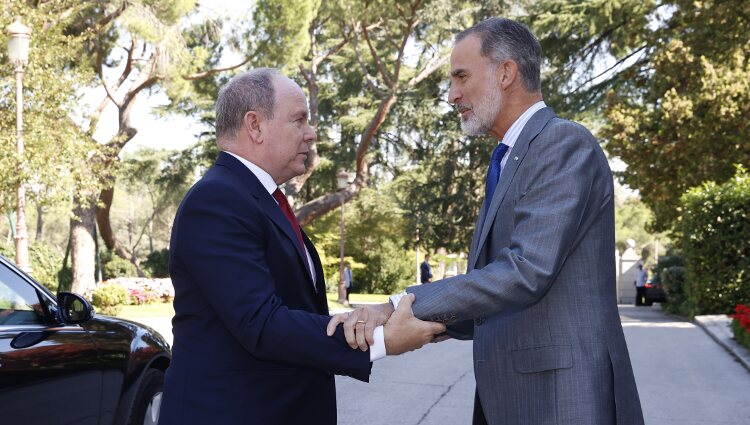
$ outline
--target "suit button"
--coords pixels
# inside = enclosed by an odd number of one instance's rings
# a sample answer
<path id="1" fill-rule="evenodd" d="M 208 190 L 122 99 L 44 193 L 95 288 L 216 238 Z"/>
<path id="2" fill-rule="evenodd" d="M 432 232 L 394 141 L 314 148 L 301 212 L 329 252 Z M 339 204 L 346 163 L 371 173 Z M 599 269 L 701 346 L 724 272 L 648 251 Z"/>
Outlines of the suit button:
<path id="1" fill-rule="evenodd" d="M 475 319 L 475 325 L 477 326 L 481 326 L 484 321 L 484 318 L 480 317 Z"/>

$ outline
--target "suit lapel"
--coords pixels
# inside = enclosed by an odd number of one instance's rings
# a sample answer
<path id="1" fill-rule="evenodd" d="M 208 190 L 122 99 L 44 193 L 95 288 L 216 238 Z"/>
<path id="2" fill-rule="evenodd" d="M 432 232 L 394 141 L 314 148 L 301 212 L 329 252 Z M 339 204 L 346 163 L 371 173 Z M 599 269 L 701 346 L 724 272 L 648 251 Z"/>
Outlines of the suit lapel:
<path id="1" fill-rule="evenodd" d="M 290 222 L 289 222 L 279 206 L 253 173 L 247 167 L 234 157 L 226 153 L 222 152 L 216 162 L 216 164 L 226 166 L 242 179 L 245 186 L 249 188 L 252 194 L 260 204 L 261 209 L 289 240 L 298 256 L 301 266 L 304 270 L 309 282 L 309 287 L 314 284 L 310 271 L 306 265 L 305 255 Z"/>
<path id="2" fill-rule="evenodd" d="M 307 236 L 303 230 L 302 232 L 303 238 L 310 255 L 313 267 L 315 271 L 316 278 L 315 285 L 315 294 L 314 294 L 319 310 L 320 314 L 328 314 L 328 308 L 324 276 L 321 261 L 316 249 L 311 241 Z"/>
<path id="3" fill-rule="evenodd" d="M 474 249 L 469 266 L 470 270 L 474 268 L 480 252 L 486 241 L 490 229 L 494 221 L 498 210 L 508 190 L 517 170 L 524 158 L 528 150 L 530 142 L 541 132 L 550 120 L 556 116 L 552 108 L 546 107 L 536 112 L 525 125 L 512 149 L 508 154 L 508 158 L 504 167 L 502 168 L 499 181 L 486 214 L 480 213 L 480 219 L 477 224 L 475 231 L 474 239 L 478 240 Z M 477 233 L 479 233 L 479 237 L 475 238 Z M 485 203 L 489 201 L 485 199 Z M 484 212 L 484 204 L 482 209 Z"/>

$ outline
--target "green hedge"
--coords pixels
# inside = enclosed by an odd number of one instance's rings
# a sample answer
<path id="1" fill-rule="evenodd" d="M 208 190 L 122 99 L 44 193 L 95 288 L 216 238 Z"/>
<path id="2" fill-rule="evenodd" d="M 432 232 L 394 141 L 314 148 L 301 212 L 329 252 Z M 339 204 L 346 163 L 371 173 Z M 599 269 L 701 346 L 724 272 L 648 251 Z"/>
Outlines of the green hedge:
<path id="1" fill-rule="evenodd" d="M 143 267 L 150 277 L 157 278 L 165 278 L 169 277 L 169 250 L 165 248 L 165 249 L 155 251 L 150 253 L 147 257 L 146 261 L 143 263 Z"/>
<path id="2" fill-rule="evenodd" d="M 103 279 L 107 280 L 120 277 L 134 277 L 138 276 L 137 270 L 134 264 L 118 256 L 113 251 L 105 251 L 101 253 L 102 273 Z"/>
<path id="3" fill-rule="evenodd" d="M 59 279 L 68 277 L 64 274 L 60 274 L 63 256 L 55 248 L 42 242 L 30 241 L 29 246 L 29 260 L 32 271 L 31 276 L 54 293 L 58 292 L 59 283 Z M 11 261 L 15 261 L 15 246 L 12 242 L 11 244 L 0 244 L 0 253 Z"/>
<path id="4" fill-rule="evenodd" d="M 686 269 L 685 299 L 681 308 L 690 316 L 705 314 L 731 313 L 736 305 L 750 302 L 750 244 L 747 239 L 750 234 L 750 176 L 744 168 L 738 167 L 737 175 L 729 181 L 720 185 L 711 182 L 697 188 L 692 189 L 682 197 L 682 215 L 678 225 L 678 231 L 681 236 L 681 246 Z"/>
<path id="5" fill-rule="evenodd" d="M 126 290 L 120 285 L 113 284 L 109 285 L 103 285 L 96 288 L 92 294 L 92 303 L 96 308 L 97 312 L 105 315 L 116 316 L 121 310 L 123 305 L 125 305 L 128 301 L 128 295 Z"/>
<path id="6" fill-rule="evenodd" d="M 733 320 L 732 325 L 733 333 L 736 341 L 750 351 L 750 333 L 747 329 L 743 328 L 737 320 Z"/>

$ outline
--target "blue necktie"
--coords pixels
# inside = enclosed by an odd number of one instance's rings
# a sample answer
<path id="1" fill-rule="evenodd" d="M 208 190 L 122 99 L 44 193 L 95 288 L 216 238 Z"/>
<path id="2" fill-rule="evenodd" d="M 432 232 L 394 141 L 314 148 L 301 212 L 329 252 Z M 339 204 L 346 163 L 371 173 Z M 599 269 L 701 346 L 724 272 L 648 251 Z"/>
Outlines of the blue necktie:
<path id="1" fill-rule="evenodd" d="M 509 146 L 504 144 L 499 144 L 493 151 L 491 158 L 489 169 L 487 174 L 485 190 L 485 212 L 488 209 L 499 180 L 502 159 L 509 148 Z"/>

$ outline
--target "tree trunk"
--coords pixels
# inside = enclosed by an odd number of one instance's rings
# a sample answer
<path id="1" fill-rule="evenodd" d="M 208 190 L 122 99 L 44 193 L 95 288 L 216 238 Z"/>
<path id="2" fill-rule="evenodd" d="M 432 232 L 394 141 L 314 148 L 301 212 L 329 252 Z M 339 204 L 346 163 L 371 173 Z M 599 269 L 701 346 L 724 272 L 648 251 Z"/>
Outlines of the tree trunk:
<path id="1" fill-rule="evenodd" d="M 71 288 L 71 292 L 82 294 L 95 286 L 95 249 L 94 232 L 96 211 L 92 201 L 88 206 L 82 206 L 81 202 L 77 202 L 73 212 L 74 216 L 70 221 L 71 255 L 72 284 Z"/>
<path id="2" fill-rule="evenodd" d="M 139 278 L 145 275 L 140 266 L 140 262 L 133 253 L 129 252 L 126 248 L 122 246 L 116 238 L 110 222 L 110 211 L 113 200 L 114 192 L 114 187 L 102 190 L 99 196 L 99 200 L 101 207 L 96 210 L 96 221 L 98 225 L 100 235 L 106 247 L 120 257 L 132 262 L 136 267 Z"/>
<path id="3" fill-rule="evenodd" d="M 35 241 L 39 242 L 41 240 L 43 232 L 43 209 L 41 205 L 42 204 L 37 204 L 37 219 L 36 228 Z"/>

